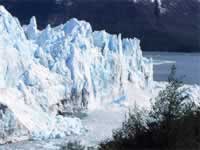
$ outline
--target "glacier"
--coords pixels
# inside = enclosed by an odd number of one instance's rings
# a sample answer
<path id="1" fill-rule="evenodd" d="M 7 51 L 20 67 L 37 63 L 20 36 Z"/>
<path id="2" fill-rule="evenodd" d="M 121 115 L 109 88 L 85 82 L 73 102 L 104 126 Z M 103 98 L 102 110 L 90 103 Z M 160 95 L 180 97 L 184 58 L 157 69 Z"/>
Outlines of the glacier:
<path id="1" fill-rule="evenodd" d="M 143 91 L 151 91 L 153 83 L 153 67 L 152 60 L 143 57 L 140 46 L 140 42 L 137 38 L 131 39 L 122 39 L 121 35 L 114 35 L 110 34 L 105 31 L 93 31 L 91 25 L 87 22 L 78 20 L 74 18 L 56 27 L 52 27 L 49 25 L 43 30 L 38 30 L 36 18 L 32 17 L 28 25 L 21 25 L 17 18 L 13 17 L 3 6 L 0 6 L 0 129 L 0 143 L 12 142 L 27 139 L 38 139 L 61 138 L 70 135 L 79 135 L 84 134 L 87 130 L 82 123 L 81 119 L 76 116 L 76 114 L 100 109 L 105 106 L 118 104 L 123 105 L 127 105 L 135 102 L 138 97 L 142 99 L 143 94 L 137 94 Z M 136 102 L 144 104 L 142 100 Z"/>

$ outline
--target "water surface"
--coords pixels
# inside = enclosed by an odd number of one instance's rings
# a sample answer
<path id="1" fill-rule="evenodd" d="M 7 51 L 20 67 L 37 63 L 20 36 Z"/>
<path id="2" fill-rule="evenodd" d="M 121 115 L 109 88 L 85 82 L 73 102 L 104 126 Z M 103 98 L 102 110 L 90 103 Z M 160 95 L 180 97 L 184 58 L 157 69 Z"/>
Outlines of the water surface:
<path id="1" fill-rule="evenodd" d="M 152 57 L 155 63 L 154 68 L 154 80 L 159 81 L 166 81 L 171 68 L 172 64 L 175 64 L 177 69 L 177 76 L 181 78 L 185 84 L 200 84 L 200 53 L 185 53 L 165 52 L 145 52 L 143 53 L 145 57 Z"/>

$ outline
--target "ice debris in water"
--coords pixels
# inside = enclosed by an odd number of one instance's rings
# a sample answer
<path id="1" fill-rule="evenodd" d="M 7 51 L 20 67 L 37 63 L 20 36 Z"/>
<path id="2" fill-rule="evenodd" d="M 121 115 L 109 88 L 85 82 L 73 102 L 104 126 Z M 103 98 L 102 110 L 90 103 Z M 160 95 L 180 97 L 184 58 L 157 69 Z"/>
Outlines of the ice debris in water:
<path id="1" fill-rule="evenodd" d="M 127 88 L 131 85 L 142 89 L 151 87 L 152 81 L 152 62 L 142 56 L 142 52 L 140 48 L 140 41 L 137 39 L 122 39 L 120 35 L 111 35 L 104 31 L 93 31 L 89 23 L 84 21 L 80 21 L 74 18 L 65 23 L 53 28 L 49 25 L 43 30 L 38 30 L 35 17 L 32 18 L 29 25 L 21 26 L 17 18 L 13 17 L 3 6 L 0 6 L 0 104 L 6 107 L 15 119 L 15 123 L 13 123 L 13 128 L 16 124 L 20 124 L 29 134 L 31 138 L 57 138 L 72 134 L 81 134 L 85 128 L 81 125 L 81 120 L 75 117 L 71 117 L 68 115 L 87 110 L 97 109 L 103 105 L 111 104 L 122 97 L 129 99 Z M 1 112 L 0 120 L 2 120 L 2 113 L 5 116 L 12 116 Z M 0 122 L 0 126 L 3 127 L 5 122 Z M 4 134 L 8 134 L 6 130 Z M 19 127 L 18 130 L 22 133 Z"/>

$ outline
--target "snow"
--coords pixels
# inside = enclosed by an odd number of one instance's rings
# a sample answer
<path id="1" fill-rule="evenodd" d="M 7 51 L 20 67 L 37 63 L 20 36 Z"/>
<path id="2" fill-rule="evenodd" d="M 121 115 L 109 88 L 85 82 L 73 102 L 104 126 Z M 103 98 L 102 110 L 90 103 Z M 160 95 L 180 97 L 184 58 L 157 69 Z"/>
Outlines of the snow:
<path id="1" fill-rule="evenodd" d="M 75 19 L 71 19 L 65 23 L 53 28 L 49 24 L 45 29 L 41 31 L 37 29 L 36 17 L 32 17 L 29 25 L 21 26 L 17 18 L 13 17 L 3 6 L 0 6 L 0 104 L 7 107 L 9 115 L 11 114 L 15 124 L 20 124 L 28 133 L 28 138 L 35 139 L 62 138 L 71 135 L 81 135 L 86 133 L 85 127 L 79 118 L 72 116 L 63 116 L 62 113 L 72 113 L 86 111 L 90 112 L 101 109 L 105 106 L 115 107 L 111 105 L 127 106 L 135 101 L 142 105 L 148 104 L 148 100 L 142 101 L 137 101 L 136 96 L 145 95 L 140 97 L 149 98 L 141 91 L 145 91 L 149 94 L 149 90 L 153 84 L 153 71 L 152 60 L 143 57 L 140 47 L 140 41 L 137 39 L 122 39 L 120 35 L 113 35 L 109 34 L 105 31 L 93 31 L 89 23 Z M 19 132 L 19 138 L 22 133 L 19 127 L 14 130 Z M 8 135 L 10 141 L 14 140 L 12 135 Z M 0 122 L 3 127 L 5 122 Z M 132 93 L 134 88 L 136 92 Z"/>

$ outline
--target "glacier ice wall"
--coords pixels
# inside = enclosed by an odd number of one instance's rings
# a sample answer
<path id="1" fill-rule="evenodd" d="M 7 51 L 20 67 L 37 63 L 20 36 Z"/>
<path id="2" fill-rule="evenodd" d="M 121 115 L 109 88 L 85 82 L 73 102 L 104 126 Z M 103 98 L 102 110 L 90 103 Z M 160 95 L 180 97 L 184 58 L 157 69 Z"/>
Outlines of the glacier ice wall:
<path id="1" fill-rule="evenodd" d="M 63 118 L 64 115 L 86 110 L 97 109 L 103 105 L 112 104 L 114 101 L 129 98 L 129 94 L 127 92 L 127 88 L 131 86 L 143 89 L 151 87 L 152 82 L 152 62 L 142 56 L 142 52 L 140 48 L 140 41 L 137 39 L 122 39 L 120 35 L 113 35 L 109 34 L 104 31 L 93 31 L 89 23 L 75 19 L 71 19 L 64 24 L 53 28 L 49 25 L 45 29 L 41 31 L 37 29 L 36 18 L 32 18 L 29 25 L 21 26 L 18 20 L 14 17 L 2 6 L 0 6 L 0 104 L 7 107 L 13 115 L 16 121 L 21 123 L 28 132 L 32 138 L 50 138 L 61 137 L 72 134 L 80 134 L 84 131 L 80 119 L 68 116 Z M 0 122 L 0 126 L 3 126 L 3 122 Z"/>
<path id="2" fill-rule="evenodd" d="M 80 101 L 84 106 L 88 104 L 89 108 L 93 108 L 96 106 L 100 105 L 102 100 L 106 99 L 107 102 L 111 102 L 115 98 L 126 94 L 125 88 L 126 82 L 130 82 L 142 88 L 150 86 L 152 81 L 152 65 L 151 60 L 143 58 L 140 46 L 140 41 L 137 39 L 122 39 L 120 35 L 113 35 L 109 34 L 104 31 L 92 31 L 90 24 L 84 21 L 79 21 L 76 19 L 69 20 L 66 24 L 53 28 L 47 26 L 45 30 L 41 31 L 37 30 L 37 26 L 35 18 L 33 17 L 29 25 L 24 27 L 25 33 L 28 39 L 38 46 L 34 53 L 35 61 L 49 69 L 51 71 L 63 76 L 72 83 L 66 92 L 70 96 L 75 97 L 75 101 Z M 111 94 L 112 98 L 108 98 Z"/>

